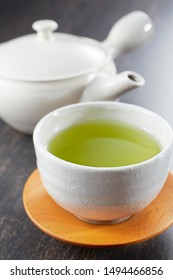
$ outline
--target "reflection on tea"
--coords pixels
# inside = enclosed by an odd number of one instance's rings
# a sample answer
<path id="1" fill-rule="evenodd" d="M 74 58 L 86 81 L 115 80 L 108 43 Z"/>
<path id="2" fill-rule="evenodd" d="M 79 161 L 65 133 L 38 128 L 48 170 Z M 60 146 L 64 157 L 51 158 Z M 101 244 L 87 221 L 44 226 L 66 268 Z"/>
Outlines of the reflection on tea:
<path id="1" fill-rule="evenodd" d="M 160 147 L 158 143 L 152 135 L 146 131 L 127 124 L 113 121 L 95 120 L 95 121 L 76 124 L 61 131 L 52 138 L 48 144 L 48 151 L 54 155 L 64 160 L 74 163 L 82 165 L 98 167 L 114 167 L 132 165 L 146 160 L 156 155 L 160 152 Z"/>

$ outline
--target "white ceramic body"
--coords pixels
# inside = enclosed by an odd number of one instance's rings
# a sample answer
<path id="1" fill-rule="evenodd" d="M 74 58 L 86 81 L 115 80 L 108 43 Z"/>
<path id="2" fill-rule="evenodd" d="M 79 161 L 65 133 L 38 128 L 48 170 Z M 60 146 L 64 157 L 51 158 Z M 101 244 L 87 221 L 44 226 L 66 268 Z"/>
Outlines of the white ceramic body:
<path id="1" fill-rule="evenodd" d="M 79 101 L 82 95 L 82 93 L 87 84 L 95 77 L 97 73 L 93 73 L 69 79 L 64 79 L 56 81 L 40 82 L 32 82 L 14 81 L 10 80 L 0 79 L 0 114 L 1 118 L 14 128 L 22 132 L 30 134 L 32 133 L 35 126 L 40 119 L 46 114 L 59 107 L 73 103 L 75 103 Z M 111 60 L 109 64 L 102 68 L 102 72 L 106 74 L 112 74 L 116 73 L 116 68 L 114 63 Z"/>
<path id="2" fill-rule="evenodd" d="M 169 164 L 173 139 L 172 131 L 168 124 L 158 115 L 150 111 L 138 106 L 116 102 L 88 102 L 88 103 L 69 105 L 54 111 L 45 116 L 36 126 L 33 137 L 38 167 L 43 185 L 51 197 L 61 206 L 81 219 L 93 223 L 109 223 L 122 221 L 133 215 L 148 205 L 158 194 L 163 186 L 168 174 Z M 56 157 L 47 151 L 47 145 L 51 137 L 60 130 L 73 124 L 93 119 L 105 119 L 116 120 L 131 124 L 146 130 L 153 134 L 160 144 L 161 148 L 161 152 L 152 158 L 143 162 L 129 166 L 108 168 L 89 167 L 71 163 L 60 159 Z"/>

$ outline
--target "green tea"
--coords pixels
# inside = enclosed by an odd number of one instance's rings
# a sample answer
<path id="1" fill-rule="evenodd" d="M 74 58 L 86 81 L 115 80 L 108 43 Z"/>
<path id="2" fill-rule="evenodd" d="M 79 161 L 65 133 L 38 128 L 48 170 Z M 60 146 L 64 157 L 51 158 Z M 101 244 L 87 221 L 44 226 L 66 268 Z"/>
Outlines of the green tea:
<path id="1" fill-rule="evenodd" d="M 96 167 L 114 167 L 132 165 L 146 160 L 154 156 L 160 152 L 160 147 L 158 143 L 152 135 L 146 131 L 120 122 L 97 120 L 96 121 L 81 123 L 71 126 L 61 131 L 52 138 L 48 144 L 48 151 L 54 155 L 64 160 L 77 164 Z"/>

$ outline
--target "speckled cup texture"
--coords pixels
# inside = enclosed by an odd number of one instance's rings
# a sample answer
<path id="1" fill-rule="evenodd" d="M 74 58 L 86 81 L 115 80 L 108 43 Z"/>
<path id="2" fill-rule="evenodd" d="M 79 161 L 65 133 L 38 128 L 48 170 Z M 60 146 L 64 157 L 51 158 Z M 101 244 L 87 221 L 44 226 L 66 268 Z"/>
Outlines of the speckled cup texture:
<path id="1" fill-rule="evenodd" d="M 83 221 L 96 224 L 107 224 L 118 223 L 126 220 L 140 211 L 152 202 L 160 192 L 165 182 L 168 175 L 173 139 L 172 129 L 166 121 L 160 116 L 153 112 L 138 106 L 134 105 L 117 102 L 89 102 L 85 103 L 71 105 L 60 108 L 48 114 L 39 121 L 34 130 L 33 138 L 38 168 L 44 188 L 56 203 Z M 68 126 L 81 122 L 95 119 L 114 120 L 131 124 L 148 131 L 153 134 L 160 144 L 161 149 L 160 153 L 148 160 L 133 165 L 117 167 L 92 167 L 79 165 L 65 161 L 53 155 L 47 150 L 47 146 L 52 136 Z"/>

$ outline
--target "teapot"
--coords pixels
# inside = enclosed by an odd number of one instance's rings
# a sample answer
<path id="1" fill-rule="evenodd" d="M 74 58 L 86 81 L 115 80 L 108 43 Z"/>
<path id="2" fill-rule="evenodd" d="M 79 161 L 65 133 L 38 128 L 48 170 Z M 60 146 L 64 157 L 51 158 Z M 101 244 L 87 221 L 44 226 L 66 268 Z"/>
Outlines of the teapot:
<path id="1" fill-rule="evenodd" d="M 104 100 L 115 100 L 126 91 L 144 84 L 144 79 L 138 74 L 132 71 L 127 71 L 117 74 L 117 70 L 114 61 L 116 57 L 125 52 L 130 51 L 147 41 L 151 36 L 153 32 L 153 24 L 149 16 L 141 11 L 135 11 L 120 19 L 111 29 L 106 39 L 102 42 L 89 38 L 69 34 L 54 32 L 59 25 L 53 20 L 39 20 L 33 23 L 32 27 L 36 33 L 27 35 L 0 44 L 0 117 L 11 126 L 22 133 L 32 134 L 34 128 L 37 123 L 44 115 L 53 110 L 71 103 Z"/>

